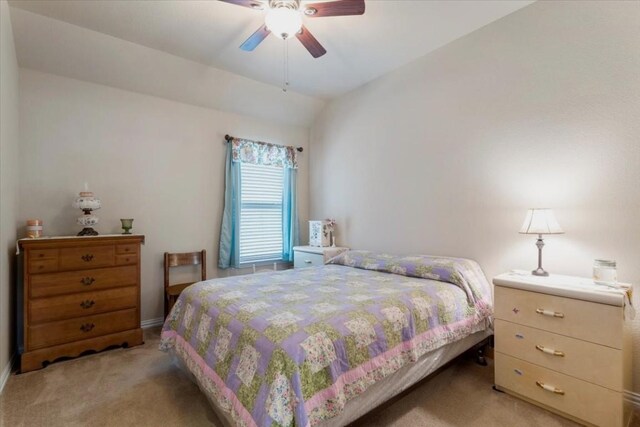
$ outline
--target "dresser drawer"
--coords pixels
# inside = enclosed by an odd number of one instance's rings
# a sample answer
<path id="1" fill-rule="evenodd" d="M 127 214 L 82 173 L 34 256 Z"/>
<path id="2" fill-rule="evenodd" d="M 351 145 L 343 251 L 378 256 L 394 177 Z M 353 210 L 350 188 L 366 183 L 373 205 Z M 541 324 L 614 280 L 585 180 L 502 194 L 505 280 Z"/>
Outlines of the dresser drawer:
<path id="1" fill-rule="evenodd" d="M 115 264 L 118 265 L 134 265 L 138 263 L 138 259 L 137 254 L 133 253 L 134 254 L 116 254 L 115 259 Z"/>
<path id="2" fill-rule="evenodd" d="M 563 373 L 618 391 L 623 391 L 622 351 L 617 349 L 592 343 L 505 321 L 496 318 L 495 323 L 495 347 L 496 351 Z"/>
<path id="3" fill-rule="evenodd" d="M 58 271 L 58 264 L 59 266 L 58 258 L 54 258 L 50 259 L 33 259 L 28 261 L 29 274 L 35 274 L 53 272 Z"/>
<path id="4" fill-rule="evenodd" d="M 66 248 L 60 249 L 59 260 L 60 270 L 71 270 L 88 269 L 115 265 L 115 248 L 112 244 L 107 246 L 94 246 L 71 248 Z"/>
<path id="5" fill-rule="evenodd" d="M 622 394 L 524 361 L 496 352 L 495 357 L 495 381 L 497 386 L 533 400 L 556 410 L 593 424 L 603 427 L 613 426 L 621 427 L 623 418 L 623 403 Z M 557 394 L 554 389 L 565 394 Z M 543 384 L 551 390 L 542 388 Z"/>
<path id="6" fill-rule="evenodd" d="M 122 244 L 120 245 L 116 245 L 116 253 L 119 254 L 126 254 L 124 255 L 133 254 L 137 254 L 138 245 L 136 244 Z"/>
<path id="7" fill-rule="evenodd" d="M 35 249 L 29 251 L 28 260 L 30 261 L 34 260 L 49 259 L 58 258 L 58 249 Z"/>
<path id="8" fill-rule="evenodd" d="M 137 309 L 129 309 L 120 311 L 77 318 L 38 325 L 29 327 L 27 331 L 28 343 L 28 349 L 29 351 L 54 345 L 66 343 L 99 336 L 135 328 L 139 327 Z"/>
<path id="9" fill-rule="evenodd" d="M 33 299 L 29 301 L 28 306 L 29 325 L 85 316 L 137 307 L 138 298 L 136 286 L 125 287 L 93 292 L 84 292 L 76 294 L 54 297 Z"/>
<path id="10" fill-rule="evenodd" d="M 82 271 L 42 274 L 34 275 L 29 278 L 29 297 L 35 298 L 98 290 L 126 286 L 136 285 L 138 281 L 138 275 L 137 266 L 129 266 L 106 268 Z"/>
<path id="11" fill-rule="evenodd" d="M 324 256 L 321 254 L 316 254 L 298 251 L 294 251 L 294 268 L 300 268 L 312 266 L 317 266 L 324 265 Z"/>
<path id="12" fill-rule="evenodd" d="M 527 291 L 497 286 L 495 286 L 495 318 L 540 329 L 615 348 L 621 349 L 623 342 L 623 327 L 620 307 Z"/>

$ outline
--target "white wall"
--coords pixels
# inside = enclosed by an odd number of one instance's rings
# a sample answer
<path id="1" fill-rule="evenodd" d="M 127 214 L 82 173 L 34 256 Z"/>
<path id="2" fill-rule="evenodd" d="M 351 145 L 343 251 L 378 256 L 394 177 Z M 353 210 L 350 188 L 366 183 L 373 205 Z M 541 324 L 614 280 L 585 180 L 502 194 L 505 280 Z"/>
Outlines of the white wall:
<path id="1" fill-rule="evenodd" d="M 103 208 L 95 213 L 100 217 L 99 233 L 122 233 L 119 218 L 134 217 L 134 232 L 146 234 L 146 244 L 142 250 L 142 320 L 162 317 L 163 276 L 161 255 L 166 251 L 174 252 L 207 249 L 209 276 L 216 277 L 217 253 L 224 189 L 225 134 L 306 148 L 300 158 L 298 189 L 301 222 L 308 220 L 308 129 L 274 124 L 244 116 L 189 105 L 21 68 L 20 73 L 20 128 L 21 134 L 20 219 L 39 218 L 44 221 L 45 235 L 75 234 L 81 228 L 74 223 L 80 212 L 72 208 L 71 203 L 86 181 L 102 202 Z"/>
<path id="2" fill-rule="evenodd" d="M 20 67 L 31 69 L 173 100 L 203 107 L 233 112 L 287 125 L 308 127 L 324 104 L 322 100 L 290 91 L 283 93 L 280 87 L 263 83 L 222 70 L 211 67 L 98 32 L 13 7 L 11 11 L 19 63 Z"/>
<path id="3" fill-rule="evenodd" d="M 16 221 L 18 209 L 17 189 L 18 175 L 18 130 L 19 126 L 18 115 L 18 68 L 15 51 L 8 4 L 5 0 L 0 0 L 0 391 L 2 390 L 4 377 L 14 348 L 14 305 L 13 300 L 15 296 L 13 282 L 15 278 L 14 260 L 16 235 Z"/>
<path id="4" fill-rule="evenodd" d="M 422 253 L 462 256 L 478 260 L 488 277 L 513 268 L 533 269 L 536 262 L 535 237 L 517 234 L 528 207 L 552 207 L 567 234 L 546 238 L 544 266 L 552 272 L 590 276 L 594 257 L 617 259 L 620 279 L 640 285 L 640 119 L 640 2 L 572 2 L 537 2 L 330 103 L 311 130 L 311 218 L 337 218 L 339 243 L 353 247 L 401 253 Z M 640 314 L 635 321 L 635 390 L 640 392 Z M 639 288 L 636 289 L 636 307 L 640 307 Z"/>

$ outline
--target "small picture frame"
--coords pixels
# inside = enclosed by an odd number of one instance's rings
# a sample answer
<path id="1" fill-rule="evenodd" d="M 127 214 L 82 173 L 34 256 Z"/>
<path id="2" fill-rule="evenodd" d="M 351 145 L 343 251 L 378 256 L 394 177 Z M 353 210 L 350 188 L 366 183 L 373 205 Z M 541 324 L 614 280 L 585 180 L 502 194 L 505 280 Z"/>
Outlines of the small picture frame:
<path id="1" fill-rule="evenodd" d="M 313 220 L 309 222 L 309 246 L 320 247 L 327 247 L 331 246 L 331 232 L 330 221 L 322 220 Z"/>

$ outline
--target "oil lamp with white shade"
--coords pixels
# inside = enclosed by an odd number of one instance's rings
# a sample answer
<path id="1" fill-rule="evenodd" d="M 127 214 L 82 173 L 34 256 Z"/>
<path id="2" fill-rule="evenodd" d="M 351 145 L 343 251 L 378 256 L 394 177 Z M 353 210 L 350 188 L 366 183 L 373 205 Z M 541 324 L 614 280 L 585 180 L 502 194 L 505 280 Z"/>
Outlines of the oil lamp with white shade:
<path id="1" fill-rule="evenodd" d="M 91 212 L 100 209 L 101 205 L 100 199 L 94 196 L 94 193 L 88 190 L 88 185 L 85 181 L 84 187 L 84 191 L 80 192 L 78 196 L 73 203 L 73 207 L 82 210 L 84 214 L 77 219 L 77 223 L 85 227 L 76 235 L 81 236 L 95 236 L 99 234 L 93 227 L 99 222 L 98 217 Z"/>

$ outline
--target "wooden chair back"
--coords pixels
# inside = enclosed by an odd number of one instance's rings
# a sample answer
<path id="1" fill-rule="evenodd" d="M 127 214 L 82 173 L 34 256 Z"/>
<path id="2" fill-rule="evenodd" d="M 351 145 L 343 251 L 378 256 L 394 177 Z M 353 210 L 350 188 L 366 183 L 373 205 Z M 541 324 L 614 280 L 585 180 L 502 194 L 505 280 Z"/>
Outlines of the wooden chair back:
<path id="1" fill-rule="evenodd" d="M 202 281 L 206 280 L 206 251 L 204 249 L 198 252 L 180 253 L 174 253 L 164 252 L 164 279 L 165 301 L 165 318 L 178 296 L 170 296 L 169 289 L 172 285 L 170 283 L 170 269 L 174 267 L 193 265 L 201 265 L 201 279 Z M 183 288 L 194 283 L 183 283 L 174 286 Z"/>

